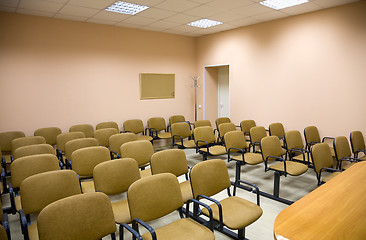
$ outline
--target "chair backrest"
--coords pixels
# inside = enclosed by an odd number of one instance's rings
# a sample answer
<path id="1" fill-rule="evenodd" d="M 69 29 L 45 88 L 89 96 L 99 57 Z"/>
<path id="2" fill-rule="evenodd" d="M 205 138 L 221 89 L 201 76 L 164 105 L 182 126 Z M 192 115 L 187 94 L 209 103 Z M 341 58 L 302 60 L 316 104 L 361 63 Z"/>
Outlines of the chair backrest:
<path id="1" fill-rule="evenodd" d="M 115 233 L 116 227 L 111 202 L 106 194 L 98 192 L 94 192 L 75 195 L 58 200 L 45 207 L 40 213 L 37 220 L 38 231 L 40 240 L 47 240 L 51 239 L 56 240 L 74 239 L 83 240 L 97 240 L 109 234 Z"/>
<path id="2" fill-rule="evenodd" d="M 115 121 L 111 121 L 107 122 L 102 122 L 97 124 L 96 126 L 96 130 L 107 128 L 113 128 L 117 129 L 118 132 L 119 130 L 119 128 L 118 123 L 114 122 Z"/>
<path id="3" fill-rule="evenodd" d="M 309 126 L 304 129 L 304 134 L 305 140 L 307 145 L 311 145 L 311 143 L 314 143 L 321 142 L 321 141 L 320 137 L 319 132 L 316 126 Z"/>
<path id="4" fill-rule="evenodd" d="M 233 131 L 226 133 L 224 137 L 226 149 L 235 148 L 244 149 L 248 148 L 248 146 L 243 132 L 241 131 Z"/>
<path id="5" fill-rule="evenodd" d="M 93 147 L 89 147 L 81 148 L 76 150 L 71 154 L 71 158 L 72 170 L 74 170 L 79 176 L 84 177 L 88 177 L 93 176 L 93 170 L 95 166 L 102 162 L 106 161 L 111 160 L 110 153 L 108 149 L 108 148 L 101 146 L 91 146 Z"/>
<path id="6" fill-rule="evenodd" d="M 260 142 L 262 138 L 266 137 L 267 135 L 265 128 L 262 126 L 254 126 L 256 127 L 252 127 L 249 132 L 250 132 L 250 140 L 252 143 L 256 142 Z"/>
<path id="7" fill-rule="evenodd" d="M 221 118 L 217 118 L 215 121 L 216 126 L 217 130 L 222 123 L 229 123 L 231 122 L 230 118 L 226 117 L 219 117 Z"/>
<path id="8" fill-rule="evenodd" d="M 123 144 L 120 148 L 121 156 L 123 158 L 132 158 L 136 160 L 138 164 L 139 167 L 145 165 L 149 163 L 152 155 L 154 154 L 154 150 L 153 146 L 151 142 L 147 140 L 139 140 L 135 141 L 129 142 Z"/>
<path id="9" fill-rule="evenodd" d="M 39 154 L 35 155 L 27 156 L 19 158 L 10 165 L 12 175 L 11 180 L 13 188 L 19 188 L 22 181 L 28 177 L 39 173 L 57 170 L 61 169 L 60 168 L 58 158 L 52 154 Z"/>
<path id="10" fill-rule="evenodd" d="M 345 157 L 351 157 L 351 153 L 350 146 L 348 140 L 345 136 L 339 136 L 337 137 L 336 137 L 333 144 L 334 144 L 334 149 L 336 157 L 339 160 Z"/>
<path id="11" fill-rule="evenodd" d="M 137 140 L 137 137 L 135 133 L 119 133 L 121 134 L 117 134 L 110 136 L 109 141 L 109 147 L 110 151 L 113 151 L 119 154 L 119 155 L 121 154 L 120 149 L 121 145 L 125 144 L 124 143 Z"/>
<path id="12" fill-rule="evenodd" d="M 20 186 L 21 196 L 21 205 L 23 210 L 26 215 L 38 213 L 45 207 L 49 204 L 63 198 L 77 194 L 81 194 L 81 190 L 78 176 L 74 171 L 70 170 L 55 170 L 57 171 L 52 171 L 36 174 L 24 179 Z"/>
<path id="13" fill-rule="evenodd" d="M 131 158 L 121 158 L 123 159 L 118 159 L 101 163 L 96 166 L 93 171 L 93 178 L 94 182 L 95 190 L 110 195 L 126 192 L 131 184 L 141 178 L 140 175 L 139 168 L 136 161 Z"/>
<path id="14" fill-rule="evenodd" d="M 172 136 L 177 135 L 177 136 L 181 136 L 184 139 L 190 137 L 192 134 L 189 124 L 186 122 L 179 122 L 171 125 L 171 130 Z M 174 138 L 177 140 L 180 138 Z"/>
<path id="15" fill-rule="evenodd" d="M 56 139 L 57 145 L 56 143 L 57 149 L 58 149 L 63 152 L 65 152 L 65 146 L 66 142 L 70 141 L 71 140 L 81 138 L 85 138 L 85 134 L 82 132 L 70 132 L 66 133 L 63 133 L 58 135 Z"/>
<path id="16" fill-rule="evenodd" d="M 256 124 L 254 120 L 244 120 L 240 122 L 241 131 L 243 131 L 245 133 L 249 133 L 249 132 L 251 128 L 256 126 Z"/>
<path id="17" fill-rule="evenodd" d="M 56 145 L 57 141 L 57 136 L 62 133 L 62 130 L 60 128 L 56 127 L 47 127 L 45 128 L 40 128 L 34 131 L 34 136 L 41 136 L 45 138 L 47 143 L 51 145 Z"/>
<path id="18" fill-rule="evenodd" d="M 17 138 L 13 140 L 12 141 L 12 152 L 14 155 L 14 151 L 18 148 L 24 146 L 39 144 L 43 144 L 47 142 L 46 141 L 44 137 L 40 136 L 26 136 L 28 137 L 23 137 Z"/>
<path id="19" fill-rule="evenodd" d="M 221 137 L 225 137 L 223 136 L 228 132 L 232 131 L 236 131 L 236 127 L 234 123 L 229 122 L 227 123 L 221 123 L 218 127 L 219 133 Z"/>
<path id="20" fill-rule="evenodd" d="M 132 120 L 128 120 L 124 121 L 123 126 L 125 132 L 131 132 L 137 134 L 142 133 L 144 132 L 144 128 L 143 123 L 141 119 L 130 119 Z"/>
<path id="21" fill-rule="evenodd" d="M 173 124 L 181 122 L 185 122 L 186 121 L 184 116 L 182 115 L 174 115 L 170 117 L 169 118 L 169 125 L 173 125 Z"/>
<path id="22" fill-rule="evenodd" d="M 273 123 L 269 125 L 269 135 L 272 136 L 284 137 L 285 133 L 285 131 L 282 123 Z"/>
<path id="23" fill-rule="evenodd" d="M 10 153 L 12 150 L 12 140 L 17 139 L 15 138 L 25 137 L 25 136 L 24 132 L 20 131 L 12 131 L 8 132 L 4 132 L 0 133 L 0 148 L 3 154 Z"/>
<path id="24" fill-rule="evenodd" d="M 69 141 L 65 143 L 65 154 L 66 158 L 70 160 L 72 154 L 75 150 L 87 147 L 95 146 L 99 146 L 99 143 L 97 139 L 93 138 L 78 138 Z"/>
<path id="25" fill-rule="evenodd" d="M 99 129 L 94 132 L 94 138 L 98 140 L 99 144 L 102 146 L 109 147 L 109 140 L 110 136 L 114 135 L 119 133 L 117 129 L 113 128 L 106 128 L 102 129 Z"/>
<path id="26" fill-rule="evenodd" d="M 365 145 L 365 141 L 363 135 L 361 131 L 352 131 L 350 134 L 350 140 L 353 154 L 354 153 L 355 153 L 359 151 L 359 150 L 363 150 L 366 149 Z"/>
<path id="27" fill-rule="evenodd" d="M 213 128 L 208 126 L 202 126 L 204 127 L 199 127 L 194 129 L 194 134 L 195 142 L 199 141 L 198 140 L 202 141 L 206 141 L 208 144 L 212 144 L 215 143 L 215 139 L 216 140 Z M 198 143 L 198 145 L 205 145 L 205 143 Z"/>
<path id="28" fill-rule="evenodd" d="M 169 173 L 171 173 L 178 177 L 184 174 L 188 174 L 188 165 L 185 152 L 183 150 L 179 149 L 168 149 L 166 150 L 160 151 L 153 154 L 151 158 L 150 165 L 152 174 Z"/>
<path id="29" fill-rule="evenodd" d="M 46 144 L 39 144 L 24 146 L 17 148 L 14 152 L 13 156 L 14 160 L 15 160 L 21 157 L 33 155 L 38 154 L 52 154 L 56 155 L 56 150 L 50 144 L 44 143 Z"/>
<path id="30" fill-rule="evenodd" d="M 8 240 L 7 233 L 3 225 L 0 225 L 0 239 L 4 240 Z"/>
<path id="31" fill-rule="evenodd" d="M 194 128 L 205 126 L 210 126 L 212 127 L 210 120 L 197 120 L 194 124 Z"/>
<path id="32" fill-rule="evenodd" d="M 80 125 L 75 125 L 70 127 L 69 130 L 69 132 L 82 132 L 86 135 L 84 136 L 90 138 L 90 137 L 94 137 L 94 127 L 90 124 L 78 124 Z"/>
<path id="33" fill-rule="evenodd" d="M 209 197 L 218 193 L 230 187 L 231 184 L 226 164 L 223 160 L 219 159 L 214 159 L 210 160 L 207 160 L 203 162 L 200 162 L 193 166 L 190 172 L 190 179 L 194 198 L 197 198 L 198 195 L 204 195 Z"/>
<path id="34" fill-rule="evenodd" d="M 179 183 L 177 177 L 170 173 L 160 173 L 162 174 L 153 175 L 143 178 L 133 183 L 128 190 L 128 204 L 130 209 L 131 219 L 139 218 L 144 221 L 150 221 L 161 217 L 183 206 L 183 200 Z"/>
<path id="35" fill-rule="evenodd" d="M 164 118 L 160 117 L 155 117 L 148 119 L 147 124 L 148 124 L 148 128 L 156 129 L 158 132 L 164 130 L 166 130 L 167 126 L 166 128 L 166 123 Z"/>
<path id="36" fill-rule="evenodd" d="M 268 136 L 261 139 L 261 148 L 263 160 L 266 160 L 268 156 L 281 157 L 283 153 L 280 140 L 279 139 L 277 136 Z M 274 160 L 273 158 L 269 158 L 268 160 Z"/>
<path id="37" fill-rule="evenodd" d="M 288 149 L 298 148 L 303 149 L 304 147 L 304 145 L 301 136 L 300 132 L 296 130 L 294 130 L 286 132 L 285 137 L 286 144 Z M 277 136 L 276 134 L 275 136 Z"/>
<path id="38" fill-rule="evenodd" d="M 325 167 L 329 168 L 332 167 L 333 163 L 333 159 L 331 151 L 329 145 L 326 143 L 317 143 L 319 144 L 315 144 L 311 149 L 311 154 L 315 172 L 319 173 L 322 168 Z"/>

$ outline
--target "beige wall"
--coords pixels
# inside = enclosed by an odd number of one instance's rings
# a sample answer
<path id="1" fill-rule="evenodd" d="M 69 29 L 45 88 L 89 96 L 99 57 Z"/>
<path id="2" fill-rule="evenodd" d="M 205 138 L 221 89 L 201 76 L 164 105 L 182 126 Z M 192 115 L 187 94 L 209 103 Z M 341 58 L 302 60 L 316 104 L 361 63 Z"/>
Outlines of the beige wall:
<path id="1" fill-rule="evenodd" d="M 344 135 L 348 137 L 351 130 L 361 130 L 366 137 L 366 116 L 365 112 L 366 100 L 366 71 L 366 2 L 357 3 L 259 24 L 208 36 L 200 37 L 197 43 L 198 69 L 203 69 L 203 66 L 229 63 L 231 68 L 231 118 L 236 124 L 245 119 L 254 119 L 258 124 L 266 127 L 273 122 L 282 122 L 287 130 L 299 130 L 303 132 L 304 127 L 315 124 L 319 129 L 321 136 L 331 136 Z"/>
<path id="2" fill-rule="evenodd" d="M 157 116 L 168 117 L 175 114 L 183 114 L 188 120 L 193 120 L 194 110 L 194 91 L 191 76 L 195 74 L 195 39 L 189 37 L 94 24 L 0 12 L 0 102 L 1 118 L 0 131 L 22 130 L 28 135 L 32 135 L 34 130 L 40 127 L 55 126 L 61 127 L 66 132 L 71 125 L 85 123 L 96 124 L 103 121 L 116 121 L 122 126 L 123 120 L 137 118 L 143 119 L 145 125 L 148 118 Z M 172 99 L 150 100 L 139 100 L 139 73 L 176 73 L 176 97 Z"/>

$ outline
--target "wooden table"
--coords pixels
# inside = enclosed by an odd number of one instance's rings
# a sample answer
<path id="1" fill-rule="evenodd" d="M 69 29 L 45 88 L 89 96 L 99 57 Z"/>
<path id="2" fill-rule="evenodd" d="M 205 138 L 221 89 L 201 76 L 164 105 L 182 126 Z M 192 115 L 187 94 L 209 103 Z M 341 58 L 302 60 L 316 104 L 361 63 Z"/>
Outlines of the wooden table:
<path id="1" fill-rule="evenodd" d="M 356 164 L 333 179 L 305 196 L 279 213 L 274 224 L 274 231 L 275 239 L 280 240 L 286 240 L 284 239 L 295 240 L 304 239 L 309 240 L 313 239 L 320 240 L 324 239 L 331 240 L 339 239 L 356 240 L 366 240 L 366 161 Z"/>

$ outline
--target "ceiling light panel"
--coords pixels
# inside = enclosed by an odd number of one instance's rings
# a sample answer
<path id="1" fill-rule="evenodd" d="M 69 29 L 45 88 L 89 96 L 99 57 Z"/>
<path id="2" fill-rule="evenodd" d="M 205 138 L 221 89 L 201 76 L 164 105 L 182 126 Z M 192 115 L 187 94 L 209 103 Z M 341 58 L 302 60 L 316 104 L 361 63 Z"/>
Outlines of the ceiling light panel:
<path id="1" fill-rule="evenodd" d="M 114 12 L 131 15 L 134 15 L 149 8 L 148 6 L 144 6 L 136 4 L 121 1 L 117 1 L 119 2 L 116 2 L 104 10 Z"/>
<path id="2" fill-rule="evenodd" d="M 203 19 L 189 23 L 188 24 L 188 25 L 201 28 L 207 28 L 222 24 L 224 23 L 222 22 L 220 22 L 208 19 Z"/>
<path id="3" fill-rule="evenodd" d="M 259 3 L 261 4 L 274 9 L 277 10 L 290 7 L 297 5 L 298 5 L 309 2 L 307 1 L 309 0 L 266 0 Z"/>

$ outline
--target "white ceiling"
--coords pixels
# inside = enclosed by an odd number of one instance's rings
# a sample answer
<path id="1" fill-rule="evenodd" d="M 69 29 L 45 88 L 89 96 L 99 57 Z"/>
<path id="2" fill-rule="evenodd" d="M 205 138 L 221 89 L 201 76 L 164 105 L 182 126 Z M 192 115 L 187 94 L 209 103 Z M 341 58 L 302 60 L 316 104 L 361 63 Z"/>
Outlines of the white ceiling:
<path id="1" fill-rule="evenodd" d="M 148 6 L 151 8 L 132 16 L 105 11 L 103 10 L 118 0 L 0 0 L 0 11 L 13 12 L 21 14 L 26 14 L 77 21 L 88 22 L 162 32 L 196 37 L 258 23 L 328 8 L 358 1 L 359 0 L 311 0 L 307 3 L 300 5 L 280 10 L 274 10 L 258 3 L 262 0 L 124 0 L 122 1 Z M 205 18 L 222 22 L 225 24 L 206 29 L 202 29 L 186 25 L 190 22 L 202 19 Z"/>

